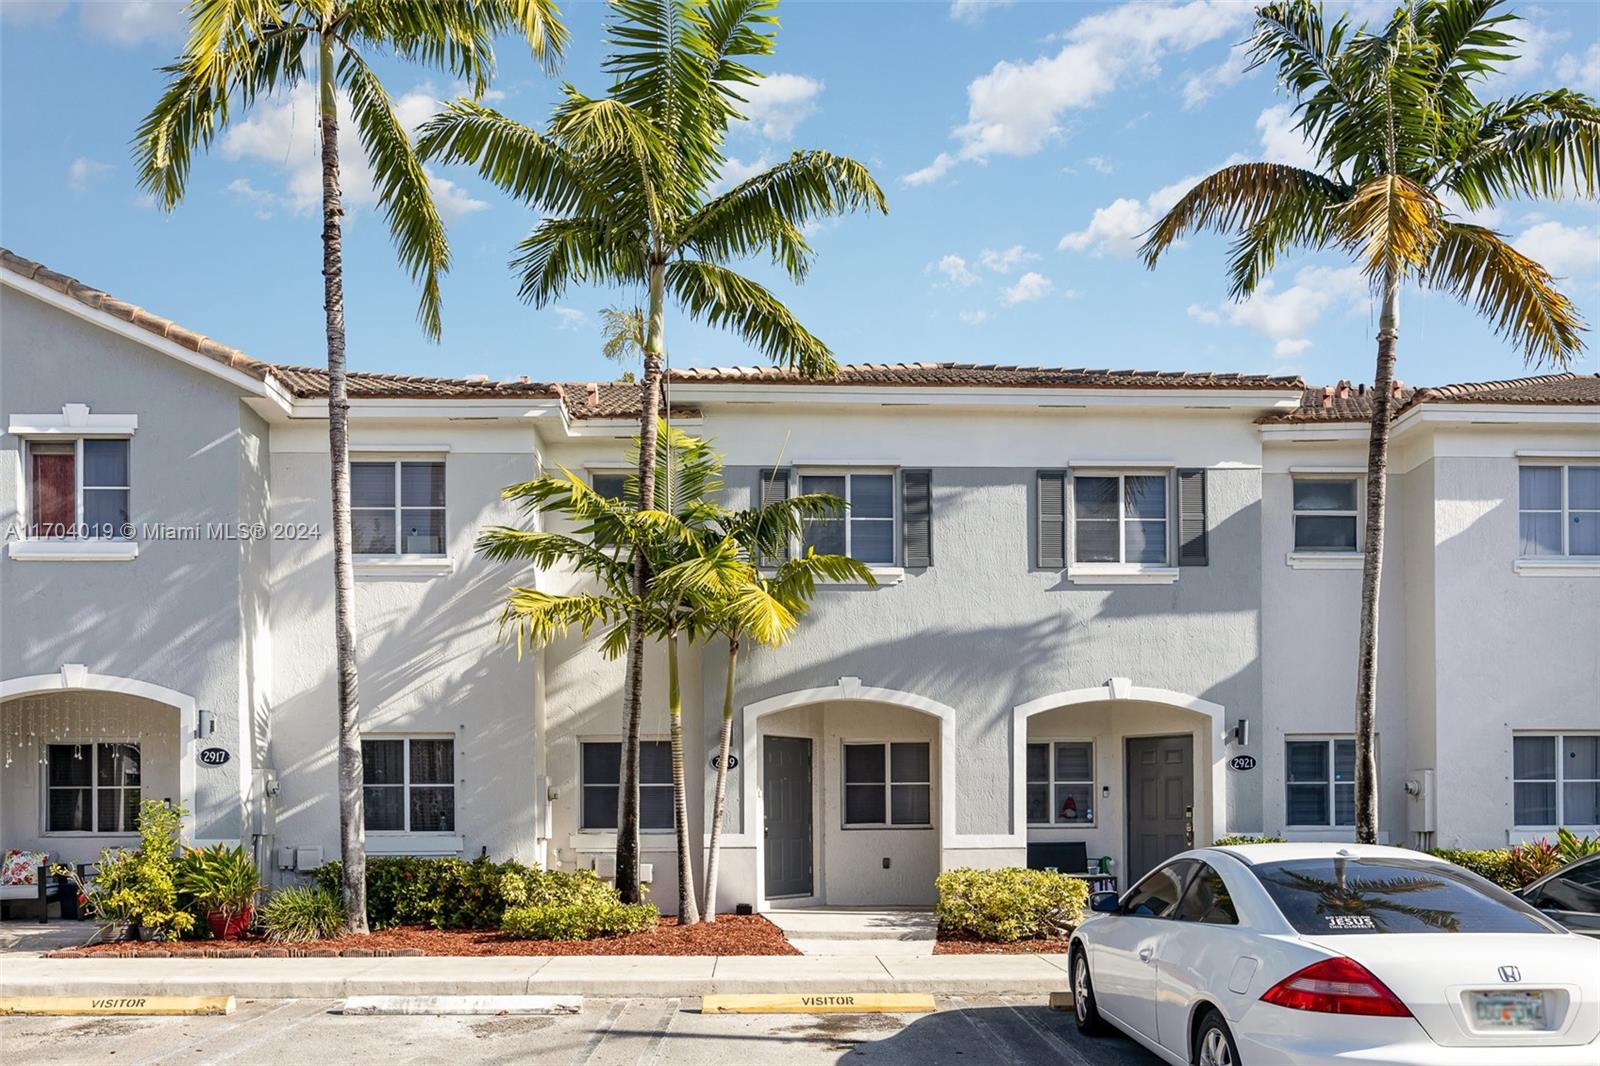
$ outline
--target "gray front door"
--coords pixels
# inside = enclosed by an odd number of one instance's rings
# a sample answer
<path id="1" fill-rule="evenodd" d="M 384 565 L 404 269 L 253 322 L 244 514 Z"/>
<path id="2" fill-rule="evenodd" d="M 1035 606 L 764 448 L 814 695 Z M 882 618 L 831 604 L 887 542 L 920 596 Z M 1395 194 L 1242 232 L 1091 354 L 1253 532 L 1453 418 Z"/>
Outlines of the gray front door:
<path id="1" fill-rule="evenodd" d="M 1172 855 L 1193 846 L 1192 832 L 1194 771 L 1192 735 L 1130 738 L 1126 741 L 1126 785 L 1128 828 L 1126 887 Z"/>
<path id="2" fill-rule="evenodd" d="M 768 897 L 813 895 L 812 860 L 812 794 L 811 787 L 812 743 L 810 739 L 766 735 L 763 739 L 764 750 L 763 781 L 764 803 L 765 892 Z"/>

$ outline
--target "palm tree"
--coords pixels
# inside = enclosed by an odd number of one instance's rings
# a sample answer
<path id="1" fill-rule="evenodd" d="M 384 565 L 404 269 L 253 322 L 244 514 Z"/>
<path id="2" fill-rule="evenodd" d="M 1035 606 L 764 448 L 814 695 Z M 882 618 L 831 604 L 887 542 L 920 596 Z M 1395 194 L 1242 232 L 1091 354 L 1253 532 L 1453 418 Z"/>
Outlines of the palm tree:
<path id="1" fill-rule="evenodd" d="M 730 124 L 740 118 L 741 90 L 760 79 L 744 61 L 773 52 L 776 0 L 612 0 L 605 71 L 614 78 L 608 96 L 590 98 L 569 84 L 546 129 L 534 130 L 472 100 L 460 99 L 425 125 L 418 145 L 425 158 L 468 165 L 545 217 L 519 245 L 513 262 L 523 300 L 544 307 L 575 283 L 621 284 L 642 290 L 645 318 L 640 427 L 639 499 L 654 499 L 655 438 L 665 363 L 664 320 L 669 296 L 692 317 L 717 328 L 730 327 L 775 362 L 812 377 L 834 371 L 832 353 L 767 289 L 724 264 L 766 252 L 796 283 L 804 280 L 814 255 L 803 230 L 813 220 L 861 209 L 886 210 L 883 194 L 864 165 L 824 151 L 804 151 L 718 194 L 723 139 Z M 632 621 L 624 687 L 625 735 L 616 882 L 624 900 L 637 902 L 639 846 L 638 758 L 645 619 Z M 649 582 L 648 562 L 642 552 L 633 558 L 633 596 L 642 600 Z"/>
<path id="2" fill-rule="evenodd" d="M 601 310 L 602 354 L 608 359 L 625 367 L 642 357 L 645 347 L 645 324 L 643 311 L 636 306 L 627 308 L 608 307 Z"/>
<path id="3" fill-rule="evenodd" d="M 138 129 L 133 148 L 141 184 L 164 210 L 172 210 L 183 197 L 195 149 L 209 147 L 235 112 L 276 91 L 293 89 L 307 80 L 306 56 L 315 54 L 322 183 L 322 231 L 328 385 L 337 672 L 339 808 L 343 887 L 347 931 L 366 934 L 364 829 L 356 663 L 354 654 L 352 542 L 347 424 L 338 101 L 342 91 L 372 172 L 398 257 L 421 286 L 419 318 L 430 339 L 440 335 L 440 279 L 451 263 L 444 228 L 432 198 L 428 177 L 370 61 L 379 52 L 418 62 L 466 82 L 481 96 L 494 72 L 493 37 L 515 29 L 547 65 L 559 56 L 567 37 L 551 0 L 190 0 L 188 42 L 176 60 L 164 68 L 168 86 Z"/>
<path id="4" fill-rule="evenodd" d="M 1268 162 L 1228 166 L 1197 183 L 1149 232 L 1142 251 L 1148 265 L 1189 232 L 1211 230 L 1234 234 L 1229 267 L 1232 298 L 1247 298 L 1288 249 L 1337 249 L 1354 256 L 1380 302 L 1367 472 L 1364 556 L 1356 693 L 1356 837 L 1364 843 L 1377 840 L 1376 762 L 1373 742 L 1380 576 L 1382 572 L 1388 438 L 1394 401 L 1400 291 L 1407 282 L 1446 292 L 1473 306 L 1531 362 L 1563 366 L 1583 347 L 1581 316 L 1547 269 L 1512 247 L 1501 234 L 1463 218 L 1452 202 L 1474 212 L 1524 197 L 1594 196 L 1600 187 L 1600 108 L 1583 94 L 1561 88 L 1485 102 L 1477 87 L 1510 58 L 1517 39 L 1503 28 L 1512 15 L 1494 12 L 1500 0 L 1423 0 L 1398 7 L 1386 25 L 1374 32 L 1340 17 L 1330 26 L 1313 0 L 1286 0 L 1257 8 L 1252 51 L 1254 65 L 1272 64 L 1297 101 L 1298 129 L 1316 153 L 1318 171 Z"/>

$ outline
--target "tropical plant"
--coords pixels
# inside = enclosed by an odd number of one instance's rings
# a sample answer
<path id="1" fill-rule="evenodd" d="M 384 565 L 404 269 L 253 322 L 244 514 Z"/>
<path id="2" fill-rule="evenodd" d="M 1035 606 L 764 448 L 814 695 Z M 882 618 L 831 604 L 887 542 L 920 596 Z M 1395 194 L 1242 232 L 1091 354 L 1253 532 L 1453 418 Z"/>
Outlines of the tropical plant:
<path id="1" fill-rule="evenodd" d="M 1508 877 L 1520 887 L 1560 868 L 1564 862 L 1559 848 L 1545 837 L 1512 846 L 1506 857 L 1506 872 Z"/>
<path id="2" fill-rule="evenodd" d="M 174 940 L 192 930 L 195 917 L 181 905 L 176 880 L 184 810 L 151 798 L 140 803 L 138 819 L 139 847 L 133 850 L 112 848 L 102 849 L 91 885 L 86 885 L 75 869 L 56 867 L 57 875 L 65 873 L 79 893 L 85 913 L 107 927 L 130 926 L 159 939 Z"/>
<path id="3" fill-rule="evenodd" d="M 1142 255 L 1152 268 L 1165 251 L 1191 232 L 1210 230 L 1234 234 L 1228 270 L 1233 299 L 1249 297 L 1290 249 L 1341 251 L 1355 258 L 1380 304 L 1367 466 L 1366 513 L 1356 692 L 1356 837 L 1363 843 L 1377 840 L 1376 766 L 1373 742 L 1380 576 L 1382 571 L 1388 442 L 1396 392 L 1395 371 L 1401 289 L 1408 283 L 1448 293 L 1475 307 L 1529 362 L 1565 365 L 1582 347 L 1583 320 L 1548 270 L 1466 215 L 1518 199 L 1600 191 L 1600 110 L 1588 96 L 1563 88 L 1484 102 L 1478 89 L 1514 55 L 1509 13 L 1496 12 L 1500 0 L 1423 0 L 1403 4 L 1375 31 L 1341 16 L 1330 25 L 1314 0 L 1287 0 L 1258 7 L 1251 49 L 1253 66 L 1272 65 L 1297 102 L 1298 130 L 1316 155 L 1316 171 L 1273 162 L 1229 165 L 1197 183 L 1147 234 Z"/>
<path id="4" fill-rule="evenodd" d="M 195 149 L 209 147 L 236 112 L 277 91 L 291 91 L 308 81 L 307 56 L 314 56 L 321 157 L 322 243 L 332 506 L 340 838 L 346 878 L 343 888 L 349 932 L 367 932 L 363 886 L 364 841 L 356 659 L 354 649 L 352 540 L 347 419 L 339 103 L 342 95 L 355 124 L 399 259 L 421 285 L 419 318 L 428 337 L 437 339 L 441 333 L 440 279 L 450 265 L 448 245 L 425 170 L 371 62 L 381 53 L 416 62 L 469 84 L 475 97 L 482 96 L 494 71 L 493 39 L 504 31 L 520 32 L 536 56 L 553 64 L 567 40 L 553 0 L 477 0 L 471 4 L 438 0 L 190 0 L 188 41 L 175 61 L 164 68 L 168 86 L 139 128 L 133 144 L 140 184 L 163 210 L 173 210 L 184 195 Z"/>
<path id="5" fill-rule="evenodd" d="M 219 939 L 229 935 L 226 931 L 247 923 L 263 884 L 252 857 L 240 846 L 229 847 L 220 843 L 204 849 L 185 849 L 178 863 L 174 879 L 181 901 L 189 908 L 208 918 Z"/>
<path id="6" fill-rule="evenodd" d="M 803 228 L 816 219 L 863 209 L 885 210 L 884 194 L 861 163 L 823 151 L 799 151 L 772 167 L 717 193 L 726 160 L 721 147 L 729 124 L 740 119 L 741 92 L 761 78 L 745 61 L 773 52 L 777 0 L 612 0 L 605 71 L 614 78 L 607 96 L 589 97 L 570 85 L 544 131 L 525 126 L 473 100 L 458 100 L 424 127 L 418 146 L 427 159 L 475 165 L 483 176 L 545 216 L 516 249 L 522 299 L 544 307 L 575 283 L 619 284 L 641 288 L 644 301 L 638 499 L 654 499 L 656 436 L 665 363 L 664 315 L 669 297 L 694 319 L 735 330 L 769 358 L 809 376 L 831 373 L 835 365 L 829 348 L 807 330 L 772 292 L 724 264 L 765 252 L 797 283 L 803 280 L 814 257 Z M 637 613 L 630 620 L 624 688 L 624 734 L 617 881 L 624 902 L 639 901 L 639 746 L 645 618 Z M 644 600 L 650 575 L 642 552 L 631 559 L 632 599 Z"/>
<path id="7" fill-rule="evenodd" d="M 625 367 L 643 356 L 645 345 L 645 325 L 643 311 L 637 307 L 624 308 L 608 307 L 600 311 L 601 321 L 602 354 L 608 359 Z"/>
<path id="8" fill-rule="evenodd" d="M 1264 835 L 1230 835 L 1214 839 L 1212 846 L 1217 847 L 1248 845 L 1268 843 L 1279 843 L 1284 842 L 1284 838 Z"/>
<path id="9" fill-rule="evenodd" d="M 1580 836 L 1565 826 L 1557 829 L 1557 850 L 1563 864 L 1572 862 L 1590 855 L 1600 853 L 1600 834 L 1593 836 Z"/>
<path id="10" fill-rule="evenodd" d="M 345 916 L 342 901 L 337 891 L 311 886 L 295 886 L 282 889 L 268 897 L 261 909 L 261 920 L 268 940 L 293 943 L 321 940 L 337 936 L 344 926 Z"/>

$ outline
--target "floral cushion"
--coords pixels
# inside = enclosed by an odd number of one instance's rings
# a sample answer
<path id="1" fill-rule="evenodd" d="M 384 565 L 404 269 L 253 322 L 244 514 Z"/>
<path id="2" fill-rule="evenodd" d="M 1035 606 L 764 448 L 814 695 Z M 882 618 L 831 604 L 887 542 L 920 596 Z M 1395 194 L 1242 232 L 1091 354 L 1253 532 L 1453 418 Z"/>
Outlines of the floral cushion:
<path id="1" fill-rule="evenodd" d="M 46 857 L 44 853 L 12 849 L 5 852 L 3 860 L 0 864 L 0 885 L 37 885 L 39 867 L 44 864 Z"/>

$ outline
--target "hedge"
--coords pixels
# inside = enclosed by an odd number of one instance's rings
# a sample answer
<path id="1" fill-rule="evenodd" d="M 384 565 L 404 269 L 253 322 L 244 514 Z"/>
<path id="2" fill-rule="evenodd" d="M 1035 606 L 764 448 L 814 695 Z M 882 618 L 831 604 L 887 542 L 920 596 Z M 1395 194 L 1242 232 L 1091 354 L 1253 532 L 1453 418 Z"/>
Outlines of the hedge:
<path id="1" fill-rule="evenodd" d="M 942 930 L 1000 942 L 1063 936 L 1082 921 L 1089 893 L 1086 881 L 1057 872 L 1010 867 L 994 869 L 959 868 L 939 873 L 935 882 L 938 894 L 936 913 Z"/>
<path id="2" fill-rule="evenodd" d="M 516 905 L 505 908 L 501 930 L 506 936 L 529 939 L 569 941 L 649 931 L 658 927 L 659 915 L 655 906 L 647 903 L 625 904 L 617 898 L 596 903 Z"/>

